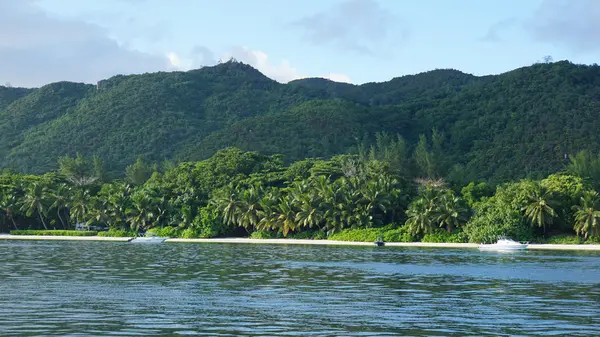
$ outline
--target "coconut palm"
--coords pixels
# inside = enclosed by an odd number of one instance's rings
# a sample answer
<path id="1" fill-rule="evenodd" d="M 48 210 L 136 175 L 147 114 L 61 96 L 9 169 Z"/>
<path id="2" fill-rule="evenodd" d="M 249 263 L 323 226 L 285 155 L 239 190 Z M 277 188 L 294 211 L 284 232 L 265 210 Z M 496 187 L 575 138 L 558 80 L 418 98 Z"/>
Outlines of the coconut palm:
<path id="1" fill-rule="evenodd" d="M 18 201 L 15 195 L 6 193 L 0 197 L 0 211 L 7 219 L 11 221 L 15 230 L 19 229 L 18 228 L 14 218 L 15 215 L 14 212 L 18 207 Z"/>
<path id="2" fill-rule="evenodd" d="M 90 207 L 90 197 L 88 189 L 75 189 L 67 205 L 68 206 L 71 217 L 74 218 L 77 223 L 82 223 L 86 222 L 86 218 L 88 214 Z"/>
<path id="3" fill-rule="evenodd" d="M 239 199 L 240 191 L 232 185 L 229 185 L 227 189 L 216 193 L 214 201 L 215 205 L 222 215 L 224 224 L 230 226 L 236 226 L 238 223 L 239 214 L 241 213 L 240 209 L 241 205 Z"/>
<path id="4" fill-rule="evenodd" d="M 406 212 L 407 216 L 406 224 L 411 232 L 415 234 L 422 233 L 427 233 L 432 231 L 435 226 L 435 216 L 431 208 L 430 202 L 425 198 L 421 197 L 416 200 L 410 204 Z"/>
<path id="5" fill-rule="evenodd" d="M 277 228 L 278 209 L 277 207 L 281 197 L 281 194 L 279 193 L 279 189 L 272 189 L 266 193 L 263 197 L 260 202 L 260 208 L 259 215 L 260 219 L 256 227 L 259 230 L 266 230 L 264 231 L 275 229 Z"/>
<path id="6" fill-rule="evenodd" d="M 132 203 L 131 208 L 127 210 L 127 221 L 131 229 L 136 231 L 143 230 L 147 229 L 150 223 L 155 217 L 155 209 L 152 198 L 145 193 L 141 192 L 137 192 L 132 195 L 131 199 Z"/>
<path id="7" fill-rule="evenodd" d="M 107 199 L 99 198 L 93 198 L 91 202 L 92 206 L 89 210 L 88 214 L 88 218 L 87 225 L 104 223 L 105 224 L 109 224 L 110 222 L 109 202 Z"/>
<path id="8" fill-rule="evenodd" d="M 35 214 L 38 216 L 45 230 L 49 229 L 48 228 L 44 220 L 47 210 L 47 205 L 46 205 L 48 194 L 48 188 L 39 183 L 35 182 L 26 187 L 22 202 L 21 209 L 25 214 L 29 217 Z"/>
<path id="9" fill-rule="evenodd" d="M 62 224 L 64 229 L 68 229 L 69 226 L 68 221 L 66 223 L 61 214 L 66 208 L 69 200 L 69 195 L 70 191 L 67 185 L 63 184 L 58 184 L 54 189 L 50 191 L 48 195 L 51 202 L 49 209 L 56 211 L 56 214 Z"/>
<path id="10" fill-rule="evenodd" d="M 237 217 L 237 225 L 244 228 L 249 229 L 253 228 L 258 224 L 261 211 L 260 205 L 262 193 L 262 187 L 258 184 L 250 186 L 241 193 L 240 198 Z"/>
<path id="11" fill-rule="evenodd" d="M 438 201 L 437 213 L 438 213 L 437 221 L 438 221 L 440 227 L 445 227 L 448 232 L 452 232 L 454 228 L 458 227 L 465 223 L 467 219 L 466 218 L 467 210 L 464 206 L 462 200 L 450 191 L 443 195 Z"/>
<path id="12" fill-rule="evenodd" d="M 440 206 L 442 197 L 449 192 L 442 186 L 439 186 L 432 184 L 426 184 L 421 187 L 420 196 L 410 204 L 406 212 L 408 217 L 406 223 L 409 227 L 410 231 L 415 234 L 431 232 L 440 222 L 439 218 L 440 214 Z"/>
<path id="13" fill-rule="evenodd" d="M 345 184 L 337 182 L 328 185 L 319 187 L 319 192 L 322 200 L 319 207 L 322 211 L 325 224 L 325 229 L 329 235 L 342 230 L 347 225 L 349 216 L 351 213 L 352 204 L 350 204 L 350 198 Z"/>
<path id="14" fill-rule="evenodd" d="M 382 223 L 385 215 L 391 207 L 392 196 L 391 187 L 392 181 L 386 177 L 381 177 L 375 180 L 367 182 L 361 190 L 362 194 L 361 204 L 362 203 L 367 213 L 370 214 L 371 219 L 378 225 Z"/>
<path id="15" fill-rule="evenodd" d="M 538 185 L 527 198 L 527 205 L 523 208 L 526 217 L 532 225 L 542 227 L 545 236 L 547 226 L 552 225 L 554 220 L 558 216 L 552 205 L 551 193 L 544 186 Z"/>
<path id="16" fill-rule="evenodd" d="M 277 215 L 275 219 L 275 223 L 276 229 L 280 232 L 285 236 L 287 236 L 289 232 L 297 229 L 297 224 L 295 220 L 296 212 L 292 198 L 288 196 L 283 196 L 280 200 L 277 206 L 276 211 Z"/>
<path id="17" fill-rule="evenodd" d="M 586 240 L 589 234 L 593 236 L 600 235 L 600 197 L 598 193 L 594 191 L 586 191 L 580 200 L 580 205 L 576 205 L 572 208 L 575 210 L 575 222 L 574 229 L 577 234 L 583 234 Z"/>
<path id="18" fill-rule="evenodd" d="M 302 227 L 311 228 L 318 226 L 322 223 L 324 218 L 323 213 L 319 207 L 321 204 L 321 200 L 316 193 L 312 192 L 312 193 L 296 196 L 295 195 L 295 199 L 298 205 L 299 210 L 296 214 L 295 219 L 296 223 Z"/>

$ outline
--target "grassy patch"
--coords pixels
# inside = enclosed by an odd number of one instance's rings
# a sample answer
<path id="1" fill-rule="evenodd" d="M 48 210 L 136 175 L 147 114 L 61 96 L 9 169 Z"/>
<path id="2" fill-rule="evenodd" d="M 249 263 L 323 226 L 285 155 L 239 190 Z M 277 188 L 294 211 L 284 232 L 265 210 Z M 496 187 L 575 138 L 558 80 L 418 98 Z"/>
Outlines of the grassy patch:
<path id="1" fill-rule="evenodd" d="M 584 239 L 582 237 L 578 237 L 573 235 L 556 235 L 548 238 L 546 241 L 547 244 L 582 244 L 584 243 Z"/>
<path id="2" fill-rule="evenodd" d="M 271 233 L 267 231 L 262 231 L 258 230 L 251 233 L 250 238 L 253 239 L 268 239 L 273 238 L 274 235 Z"/>
<path id="3" fill-rule="evenodd" d="M 592 236 L 588 238 L 588 240 L 584 243 L 589 244 L 600 244 L 600 236 Z"/>
<path id="4" fill-rule="evenodd" d="M 132 231 L 122 230 L 112 229 L 108 231 L 99 232 L 97 236 L 104 237 L 137 237 L 137 233 Z"/>
<path id="5" fill-rule="evenodd" d="M 414 235 L 409 232 L 407 227 L 399 227 L 401 228 L 391 229 L 384 232 L 383 237 L 385 242 L 413 242 L 417 241 L 417 239 Z"/>
<path id="6" fill-rule="evenodd" d="M 365 242 L 375 242 L 381 236 L 383 236 L 383 230 L 380 228 L 366 228 L 364 229 L 349 229 L 338 232 L 333 234 L 328 237 L 329 240 L 342 241 Z"/>
<path id="7" fill-rule="evenodd" d="M 14 230 L 10 231 L 11 236 L 12 235 L 45 236 L 95 236 L 99 233 L 96 231 L 89 231 L 67 230 Z"/>
<path id="8" fill-rule="evenodd" d="M 468 238 L 466 234 L 461 231 L 449 233 L 443 230 L 439 230 L 432 233 L 425 234 L 421 240 L 421 242 L 434 243 L 464 243 L 468 242 Z"/>
<path id="9" fill-rule="evenodd" d="M 160 237 L 165 237 L 174 238 L 181 237 L 183 231 L 179 228 L 169 226 L 161 228 L 153 228 L 148 230 L 147 233 L 152 233 Z"/>

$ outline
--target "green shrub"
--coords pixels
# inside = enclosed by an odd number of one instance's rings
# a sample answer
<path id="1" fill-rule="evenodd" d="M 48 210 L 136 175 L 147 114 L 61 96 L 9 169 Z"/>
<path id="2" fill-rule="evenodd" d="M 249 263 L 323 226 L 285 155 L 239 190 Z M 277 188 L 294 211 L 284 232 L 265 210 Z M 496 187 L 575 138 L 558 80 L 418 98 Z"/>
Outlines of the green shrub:
<path id="1" fill-rule="evenodd" d="M 182 231 L 181 232 L 179 236 L 180 238 L 191 239 L 196 238 L 200 238 L 200 234 L 196 229 L 189 227 L 191 228 L 187 228 Z"/>
<path id="2" fill-rule="evenodd" d="M 251 233 L 250 238 L 253 239 L 268 239 L 273 238 L 273 233 L 266 231 L 255 231 Z"/>
<path id="3" fill-rule="evenodd" d="M 551 244 L 582 244 L 584 243 L 584 239 L 582 237 L 578 237 L 573 235 L 556 235 L 551 237 L 546 240 L 546 243 Z"/>
<path id="4" fill-rule="evenodd" d="M 100 232 L 99 231 L 98 236 L 105 237 L 137 237 L 138 234 L 136 233 L 137 232 L 120 229 L 109 229 L 111 230 Z"/>
<path id="5" fill-rule="evenodd" d="M 425 234 L 421 240 L 421 242 L 436 243 L 463 243 L 468 242 L 468 238 L 466 234 L 462 231 L 458 231 L 450 233 L 444 230 L 438 230 L 432 233 Z"/>
<path id="6" fill-rule="evenodd" d="M 327 235 L 326 233 L 322 231 L 317 231 L 313 237 L 314 240 L 323 240 L 327 239 Z"/>
<path id="7" fill-rule="evenodd" d="M 402 227 L 385 231 L 383 237 L 385 242 L 414 242 L 418 239 L 408 230 L 407 226 Z"/>
<path id="8" fill-rule="evenodd" d="M 590 236 L 585 243 L 588 244 L 600 244 L 600 236 Z"/>
<path id="9" fill-rule="evenodd" d="M 95 236 L 99 233 L 96 231 L 89 231 L 67 230 L 13 230 L 9 232 L 12 235 L 27 235 L 34 236 L 32 235 L 47 236 Z"/>
<path id="10" fill-rule="evenodd" d="M 170 226 L 165 226 L 167 227 L 157 228 L 153 228 L 148 230 L 147 233 L 152 233 L 160 237 L 165 237 L 174 238 L 179 237 L 181 233 L 181 229 L 176 227 Z"/>
<path id="11" fill-rule="evenodd" d="M 292 239 L 312 239 L 313 235 L 314 235 L 315 231 L 311 230 L 306 230 L 308 231 L 304 231 L 297 233 L 292 233 L 288 234 L 287 238 Z"/>
<path id="12" fill-rule="evenodd" d="M 329 240 L 343 241 L 364 242 L 375 242 L 379 237 L 383 236 L 384 232 L 382 228 L 366 228 L 362 229 L 349 229 L 333 234 L 328 237 Z"/>
<path id="13" fill-rule="evenodd" d="M 219 214 L 219 212 L 213 205 L 208 205 L 199 209 L 198 214 L 194 219 L 191 226 L 194 230 L 196 237 L 203 238 L 209 238 L 218 236 L 224 234 L 227 230 L 226 226 L 222 223 L 222 218 Z"/>
<path id="14" fill-rule="evenodd" d="M 468 223 L 464 226 L 464 230 L 470 242 L 479 243 L 495 243 L 499 237 L 505 236 L 518 241 L 533 241 L 533 230 L 523 217 L 520 204 L 521 200 L 504 200 L 509 198 L 502 195 L 502 199 L 495 196 L 475 205 L 475 214 Z"/>

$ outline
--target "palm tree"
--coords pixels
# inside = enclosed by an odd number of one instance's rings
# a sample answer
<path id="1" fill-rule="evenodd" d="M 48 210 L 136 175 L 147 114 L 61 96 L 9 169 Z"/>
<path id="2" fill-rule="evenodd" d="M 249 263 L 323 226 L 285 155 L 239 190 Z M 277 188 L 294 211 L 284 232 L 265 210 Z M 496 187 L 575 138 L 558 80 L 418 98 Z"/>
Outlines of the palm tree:
<path id="1" fill-rule="evenodd" d="M 392 195 L 391 194 L 391 185 L 393 182 L 385 177 L 380 177 L 377 179 L 366 183 L 362 190 L 362 203 L 364 204 L 366 212 L 371 215 L 374 222 L 379 225 L 383 222 L 383 218 L 390 208 Z"/>
<path id="2" fill-rule="evenodd" d="M 75 189 L 74 193 L 71 196 L 68 206 L 70 214 L 75 220 L 78 223 L 82 223 L 86 222 L 85 218 L 87 217 L 89 210 L 90 204 L 90 200 L 89 191 L 85 189 Z"/>
<path id="3" fill-rule="evenodd" d="M 261 210 L 260 206 L 262 191 L 262 187 L 258 184 L 253 185 L 246 189 L 241 193 L 239 205 L 238 209 L 237 224 L 241 227 L 248 229 L 255 227 L 258 223 Z"/>
<path id="4" fill-rule="evenodd" d="M 296 223 L 303 227 L 312 228 L 321 224 L 323 220 L 323 212 L 319 208 L 321 201 L 319 197 L 316 193 L 311 193 L 307 194 L 301 195 L 294 197 L 299 206 L 299 210 L 296 214 L 295 219 Z"/>
<path id="5" fill-rule="evenodd" d="M 600 189 L 600 155 L 594 155 L 586 150 L 582 150 L 574 156 L 569 156 L 570 161 L 565 170 L 571 174 L 572 174 L 580 177 L 587 181 L 592 187 L 596 189 Z"/>
<path id="6" fill-rule="evenodd" d="M 141 192 L 134 193 L 131 198 L 132 203 L 131 208 L 127 210 L 126 214 L 128 215 L 127 220 L 131 229 L 137 231 L 141 229 L 145 230 L 148 226 L 151 221 L 155 218 L 155 209 L 151 199 L 147 194 L 140 191 Z"/>
<path id="7" fill-rule="evenodd" d="M 50 191 L 49 197 L 52 202 L 49 208 L 56 211 L 57 216 L 62 224 L 64 229 L 68 229 L 68 220 L 66 223 L 61 216 L 61 211 L 63 211 L 67 206 L 69 198 L 69 191 L 68 187 L 64 184 L 59 184 L 55 189 Z"/>
<path id="8" fill-rule="evenodd" d="M 163 194 L 162 196 L 154 199 L 155 209 L 155 222 L 157 226 L 164 227 L 165 225 L 169 225 L 168 220 L 173 210 L 169 202 Z"/>
<path id="9" fill-rule="evenodd" d="M 130 184 L 112 184 L 108 185 L 104 185 L 101 198 L 106 201 L 105 206 L 108 217 L 107 219 L 109 226 L 121 228 L 125 228 L 127 221 L 127 210 L 132 208 L 130 195 L 131 196 L 133 190 Z"/>
<path id="10" fill-rule="evenodd" d="M 19 229 L 14 219 L 14 211 L 18 206 L 18 201 L 16 197 L 12 194 L 4 193 L 0 199 L 0 211 L 5 214 L 3 215 L 11 221 L 15 230 Z"/>
<path id="11" fill-rule="evenodd" d="M 263 197 L 260 202 L 260 208 L 259 215 L 260 219 L 256 227 L 259 230 L 271 230 L 277 228 L 278 209 L 277 207 L 282 194 L 279 193 L 279 189 L 272 189 L 266 193 Z"/>
<path id="12" fill-rule="evenodd" d="M 322 200 L 319 206 L 323 213 L 323 217 L 325 224 L 325 229 L 328 235 L 330 235 L 343 229 L 347 223 L 347 219 L 349 213 L 348 209 L 352 207 L 350 203 L 349 196 L 344 184 L 336 182 L 325 185 L 320 185 L 317 190 L 320 195 Z"/>
<path id="13" fill-rule="evenodd" d="M 236 226 L 238 223 L 238 218 L 240 213 L 241 213 L 240 209 L 241 205 L 238 196 L 240 193 L 238 189 L 233 187 L 233 185 L 229 185 L 227 189 L 217 193 L 215 197 L 214 202 L 217 208 L 223 216 L 223 224 L 230 226 Z"/>
<path id="14" fill-rule="evenodd" d="M 276 209 L 277 215 L 275 219 L 275 224 L 277 229 L 282 232 L 284 236 L 287 236 L 290 231 L 296 230 L 297 224 L 295 220 L 296 212 L 294 208 L 294 204 L 292 198 L 288 196 L 285 196 L 280 199 Z"/>
<path id="15" fill-rule="evenodd" d="M 32 216 L 35 212 L 39 218 L 42 223 L 43 227 L 47 230 L 48 228 L 44 220 L 45 215 L 47 210 L 45 203 L 47 199 L 48 191 L 46 187 L 36 182 L 34 182 L 27 186 L 25 190 L 25 194 L 23 197 L 21 209 L 28 217 Z"/>
<path id="16" fill-rule="evenodd" d="M 445 227 L 449 233 L 466 222 L 466 218 L 467 210 L 463 205 L 462 200 L 450 191 L 440 198 L 438 202 L 438 216 L 437 220 L 440 227 Z"/>
<path id="17" fill-rule="evenodd" d="M 434 183 L 426 182 L 421 188 L 419 197 L 409 205 L 406 213 L 408 217 L 406 223 L 414 234 L 431 232 L 440 222 L 441 206 L 442 202 L 441 201 L 444 195 L 451 193 L 442 186 Z"/>
<path id="18" fill-rule="evenodd" d="M 598 193 L 594 191 L 588 191 L 581 197 L 580 204 L 573 206 L 575 213 L 575 222 L 574 229 L 577 234 L 584 234 L 586 240 L 590 234 L 593 236 L 600 235 L 600 197 Z"/>
<path id="19" fill-rule="evenodd" d="M 421 197 L 416 200 L 410 204 L 406 212 L 407 216 L 406 224 L 412 233 L 416 234 L 421 233 L 427 233 L 432 231 L 434 227 L 434 221 L 435 217 L 430 207 L 430 202 L 425 198 Z"/>
<path id="20" fill-rule="evenodd" d="M 536 189 L 528 197 L 528 204 L 522 209 L 525 211 L 525 215 L 533 226 L 543 227 L 543 233 L 546 234 L 546 229 L 547 225 L 552 225 L 554 218 L 558 217 L 552 206 L 551 194 L 545 186 L 538 185 Z"/>
<path id="21" fill-rule="evenodd" d="M 108 210 L 108 204 L 109 204 L 108 200 L 96 197 L 92 199 L 91 203 L 92 205 L 89 210 L 88 215 L 89 219 L 86 224 L 88 225 L 96 223 L 97 224 L 106 223 L 104 224 L 109 224 L 110 220 L 110 214 Z"/>

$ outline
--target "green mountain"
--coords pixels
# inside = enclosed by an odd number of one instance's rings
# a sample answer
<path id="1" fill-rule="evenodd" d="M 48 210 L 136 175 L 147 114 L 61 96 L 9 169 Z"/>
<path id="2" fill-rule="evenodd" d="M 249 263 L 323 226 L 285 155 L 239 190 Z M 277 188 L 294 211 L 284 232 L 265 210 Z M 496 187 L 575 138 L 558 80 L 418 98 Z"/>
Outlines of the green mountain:
<path id="1" fill-rule="evenodd" d="M 165 72 L 127 76 L 119 75 L 92 85 L 63 82 L 50 84 L 38 89 L 0 88 L 0 167 L 10 167 L 19 171 L 39 173 L 55 169 L 58 156 L 69 154 L 100 155 L 113 173 L 120 173 L 140 155 L 151 162 L 172 159 L 180 161 L 204 159 L 223 147 L 234 146 L 267 154 L 283 153 L 289 161 L 310 157 L 326 157 L 354 150 L 359 140 L 374 138 L 375 133 L 383 131 L 403 135 L 410 150 L 415 148 L 421 134 L 429 137 L 435 127 L 443 136 L 442 151 L 447 172 L 453 164 L 460 164 L 460 174 L 469 179 L 490 179 L 496 181 L 528 176 L 538 177 L 563 168 L 566 154 L 582 149 L 600 151 L 600 67 L 579 65 L 563 62 L 538 64 L 493 76 L 477 77 L 454 70 L 437 70 L 393 79 L 387 82 L 354 85 L 313 78 L 282 84 L 275 82 L 248 65 L 232 62 L 185 72 Z"/>

